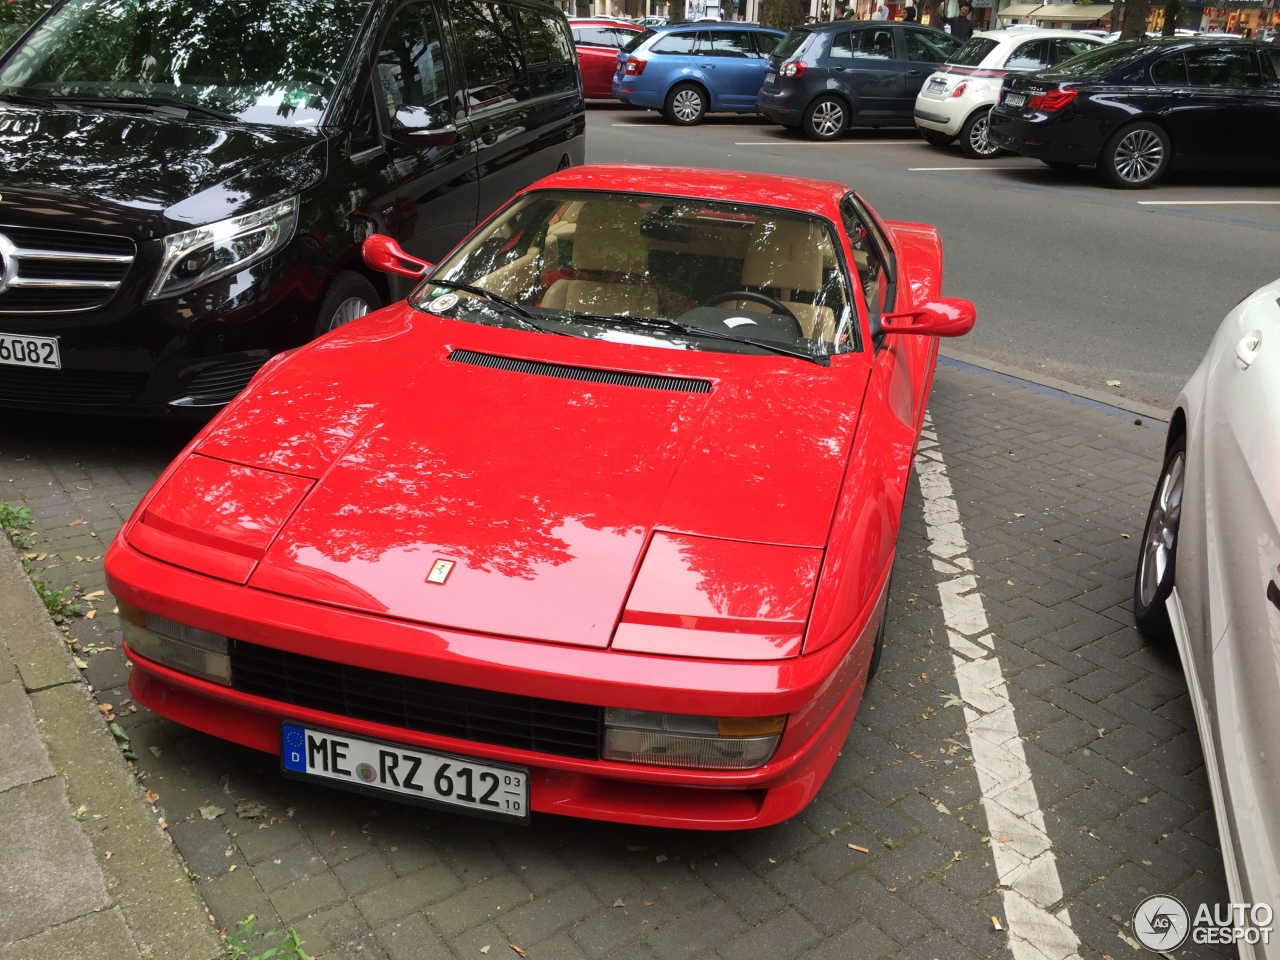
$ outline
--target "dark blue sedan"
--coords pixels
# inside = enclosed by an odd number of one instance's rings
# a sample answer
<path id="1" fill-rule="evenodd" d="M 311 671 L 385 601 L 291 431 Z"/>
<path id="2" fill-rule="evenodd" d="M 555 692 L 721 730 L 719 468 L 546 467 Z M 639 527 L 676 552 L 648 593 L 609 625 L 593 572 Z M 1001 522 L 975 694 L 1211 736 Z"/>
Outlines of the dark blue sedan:
<path id="1" fill-rule="evenodd" d="M 614 96 L 627 103 L 662 111 L 673 125 L 698 124 L 708 112 L 753 113 L 771 52 L 785 36 L 782 32 L 749 24 L 695 24 L 660 27 L 630 48 L 619 53 L 612 86 Z"/>

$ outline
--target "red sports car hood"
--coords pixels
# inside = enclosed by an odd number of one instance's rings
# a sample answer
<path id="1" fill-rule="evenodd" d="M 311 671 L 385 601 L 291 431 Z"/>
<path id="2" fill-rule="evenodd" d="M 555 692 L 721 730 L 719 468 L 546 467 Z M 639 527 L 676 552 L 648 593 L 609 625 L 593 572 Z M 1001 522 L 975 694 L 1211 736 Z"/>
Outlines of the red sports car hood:
<path id="1" fill-rule="evenodd" d="M 357 336 L 329 337 L 268 376 L 197 445 L 200 454 L 317 480 L 248 580 L 252 587 L 445 627 L 595 647 L 607 646 L 652 529 L 731 539 L 821 547 L 825 543 L 867 375 L 863 364 L 838 362 L 828 368 L 793 359 L 660 350 L 484 327 L 412 313 L 405 308 L 370 317 Z M 629 383 L 575 379 L 582 368 L 645 374 Z"/>

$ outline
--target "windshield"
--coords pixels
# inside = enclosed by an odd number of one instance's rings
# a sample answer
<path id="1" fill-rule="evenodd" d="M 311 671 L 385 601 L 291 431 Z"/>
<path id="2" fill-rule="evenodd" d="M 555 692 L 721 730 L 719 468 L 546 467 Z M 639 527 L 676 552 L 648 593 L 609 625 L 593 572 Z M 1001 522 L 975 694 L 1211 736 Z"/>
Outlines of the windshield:
<path id="1" fill-rule="evenodd" d="M 630 52 L 634 50 L 650 37 L 654 35 L 655 31 L 646 28 L 643 32 L 638 32 L 621 47 L 622 52 Z"/>
<path id="2" fill-rule="evenodd" d="M 687 349 L 758 354 L 762 349 L 728 339 L 756 340 L 816 358 L 857 348 L 856 324 L 838 244 L 830 223 L 802 213 L 755 206 L 652 195 L 538 190 L 520 198 L 486 225 L 440 267 L 409 301 L 417 308 L 470 321 L 525 326 L 530 318 L 548 332 Z M 470 285 L 511 302 L 506 305 L 448 287 L 448 281 Z M 706 338 L 673 329 L 673 323 L 709 332 Z"/>
<path id="3" fill-rule="evenodd" d="M 979 66 L 988 54 L 998 46 L 997 41 L 979 36 L 973 36 L 962 45 L 959 49 L 946 59 L 945 63 L 967 66 Z"/>
<path id="4" fill-rule="evenodd" d="M 1053 74 L 1082 79 L 1099 77 L 1141 56 L 1151 48 L 1134 41 L 1127 41 L 1097 48 L 1072 58 L 1053 70 Z"/>
<path id="5" fill-rule="evenodd" d="M 47 98 L 156 99 L 224 113 L 248 122 L 290 125 L 317 125 L 332 93 L 347 50 L 368 6 L 364 0 L 67 0 L 14 51 L 0 73 L 0 92 Z"/>

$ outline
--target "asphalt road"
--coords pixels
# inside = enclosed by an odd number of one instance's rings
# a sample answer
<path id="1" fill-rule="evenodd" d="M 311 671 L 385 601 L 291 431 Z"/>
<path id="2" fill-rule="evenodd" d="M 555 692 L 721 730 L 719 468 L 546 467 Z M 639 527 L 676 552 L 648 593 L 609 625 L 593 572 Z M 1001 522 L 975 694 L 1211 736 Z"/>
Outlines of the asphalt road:
<path id="1" fill-rule="evenodd" d="M 956 147 L 937 150 L 906 129 L 853 131 L 835 144 L 815 144 L 751 116 L 722 115 L 694 128 L 675 128 L 654 112 L 600 104 L 589 109 L 587 161 L 663 163 L 791 174 L 838 181 L 853 186 L 884 218 L 929 222 L 940 229 L 946 252 L 945 293 L 974 300 L 980 321 L 961 346 L 968 353 L 1167 408 L 1197 365 L 1222 317 L 1247 293 L 1280 274 L 1280 180 L 1260 176 L 1178 175 L 1150 191 L 1119 191 L 1103 188 L 1091 170 L 1063 173 L 1014 155 L 986 162 L 965 160 Z"/>

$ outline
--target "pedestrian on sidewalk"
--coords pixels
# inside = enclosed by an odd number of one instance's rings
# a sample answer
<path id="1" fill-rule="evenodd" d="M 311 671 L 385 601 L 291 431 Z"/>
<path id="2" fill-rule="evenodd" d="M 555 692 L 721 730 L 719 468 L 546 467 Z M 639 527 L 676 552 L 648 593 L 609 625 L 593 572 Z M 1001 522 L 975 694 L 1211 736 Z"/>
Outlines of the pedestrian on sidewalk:
<path id="1" fill-rule="evenodd" d="M 959 16 L 947 19 L 946 23 L 952 36 L 963 42 L 968 40 L 973 36 L 974 25 L 970 17 L 972 8 L 970 3 L 962 2 L 959 7 Z"/>

